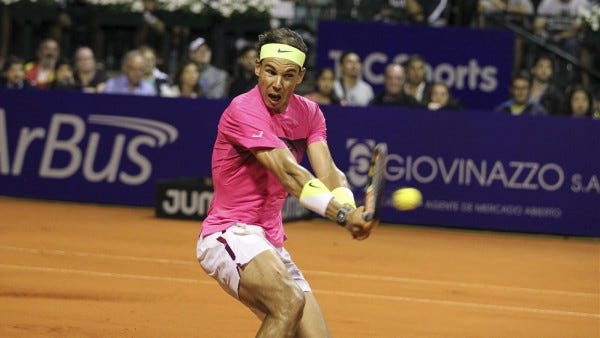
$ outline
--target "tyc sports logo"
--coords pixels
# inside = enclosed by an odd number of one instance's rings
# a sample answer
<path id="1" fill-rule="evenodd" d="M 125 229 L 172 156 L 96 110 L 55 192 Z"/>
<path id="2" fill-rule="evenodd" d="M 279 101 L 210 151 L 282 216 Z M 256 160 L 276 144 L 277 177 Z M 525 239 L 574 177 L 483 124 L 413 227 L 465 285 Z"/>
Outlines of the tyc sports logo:
<path id="1" fill-rule="evenodd" d="M 39 177 L 54 179 L 65 179 L 80 173 L 88 182 L 118 182 L 128 185 L 139 185 L 145 183 L 152 174 L 152 162 L 143 154 L 144 148 L 161 148 L 176 141 L 178 137 L 178 130 L 170 124 L 156 120 L 126 116 L 93 114 L 89 115 L 86 122 L 81 116 L 59 113 L 52 115 L 48 127 L 34 126 L 21 126 L 15 144 L 9 144 L 5 111 L 0 108 L 0 175 L 21 176 L 27 158 L 31 161 L 27 163 L 40 163 L 37 172 Z M 91 131 L 96 128 L 103 131 Z"/>

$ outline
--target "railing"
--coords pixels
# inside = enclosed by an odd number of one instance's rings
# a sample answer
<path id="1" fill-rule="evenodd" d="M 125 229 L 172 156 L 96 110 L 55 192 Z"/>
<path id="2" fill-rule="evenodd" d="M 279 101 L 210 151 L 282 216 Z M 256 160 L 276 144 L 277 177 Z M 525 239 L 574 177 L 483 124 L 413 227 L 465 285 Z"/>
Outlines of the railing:
<path id="1" fill-rule="evenodd" d="M 521 27 L 509 22 L 505 22 L 505 26 L 512 31 L 520 36 L 524 38 L 528 41 L 550 52 L 565 61 L 572 64 L 579 69 L 585 72 L 591 76 L 595 79 L 600 81 L 600 72 L 586 65 L 582 64 L 580 60 L 574 56 L 563 49 L 554 44 L 550 43 L 546 40 L 527 31 Z"/>

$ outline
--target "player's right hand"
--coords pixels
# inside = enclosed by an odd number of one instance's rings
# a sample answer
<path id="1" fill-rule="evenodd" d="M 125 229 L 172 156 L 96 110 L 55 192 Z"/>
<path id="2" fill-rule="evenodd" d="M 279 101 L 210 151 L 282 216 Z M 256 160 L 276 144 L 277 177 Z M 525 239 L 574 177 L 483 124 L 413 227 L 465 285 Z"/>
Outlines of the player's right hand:
<path id="1" fill-rule="evenodd" d="M 372 227 L 370 226 L 370 222 L 366 222 L 364 218 L 364 206 L 360 206 L 349 213 L 348 217 L 348 221 L 345 227 L 352 234 L 353 238 L 359 240 L 363 240 L 369 237 Z"/>

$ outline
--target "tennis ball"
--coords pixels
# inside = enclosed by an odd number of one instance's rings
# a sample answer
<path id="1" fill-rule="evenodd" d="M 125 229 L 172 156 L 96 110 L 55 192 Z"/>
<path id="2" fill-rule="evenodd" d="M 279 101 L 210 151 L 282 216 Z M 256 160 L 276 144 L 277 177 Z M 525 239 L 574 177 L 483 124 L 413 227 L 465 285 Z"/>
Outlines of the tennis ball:
<path id="1" fill-rule="evenodd" d="M 415 188 L 407 187 L 398 189 L 394 192 L 392 198 L 393 206 L 397 209 L 403 211 L 413 210 L 418 207 L 422 204 L 422 195 L 420 191 Z"/>

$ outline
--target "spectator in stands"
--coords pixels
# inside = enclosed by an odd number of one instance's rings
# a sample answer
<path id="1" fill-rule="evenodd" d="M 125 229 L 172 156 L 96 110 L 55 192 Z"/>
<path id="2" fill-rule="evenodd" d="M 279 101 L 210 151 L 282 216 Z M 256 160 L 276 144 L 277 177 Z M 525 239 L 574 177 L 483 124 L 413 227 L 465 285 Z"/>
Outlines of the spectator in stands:
<path id="1" fill-rule="evenodd" d="M 362 66 L 360 57 L 355 51 L 346 51 L 341 56 L 339 61 L 340 71 L 340 78 L 335 81 L 334 86 L 335 94 L 342 100 L 346 102 L 348 106 L 367 106 L 374 97 L 373 89 L 370 84 L 361 79 L 361 70 Z"/>
<path id="2" fill-rule="evenodd" d="M 598 119 L 600 119 L 600 86 L 594 89 L 593 92 L 593 118 Z"/>
<path id="3" fill-rule="evenodd" d="M 141 53 L 137 50 L 130 50 L 124 56 L 122 62 L 122 74 L 108 80 L 104 89 L 104 93 L 115 94 L 122 94 L 139 95 L 152 96 L 156 95 L 155 89 L 148 83 L 143 80 L 145 61 Z"/>
<path id="4" fill-rule="evenodd" d="M 594 114 L 594 102 L 593 97 L 590 91 L 585 87 L 581 85 L 573 85 L 567 92 L 567 97 L 565 110 L 567 115 L 578 118 L 583 117 L 587 117 L 591 118 Z"/>
<path id="5" fill-rule="evenodd" d="M 159 70 L 156 65 L 157 61 L 156 53 L 152 47 L 145 45 L 138 48 L 145 61 L 144 72 L 144 81 L 151 85 L 155 91 L 157 96 L 167 96 L 169 95 L 164 95 L 163 91 L 168 91 L 170 86 L 169 78 L 167 74 Z"/>
<path id="6" fill-rule="evenodd" d="M 164 94 L 165 96 L 180 97 L 195 98 L 202 97 L 203 95 L 199 82 L 199 69 L 196 63 L 192 61 L 186 61 L 176 73 L 174 80 L 174 84 L 169 92 Z"/>
<path id="7" fill-rule="evenodd" d="M 108 80 L 108 76 L 104 70 L 98 68 L 94 54 L 91 48 L 85 46 L 81 46 L 75 52 L 75 60 L 74 79 L 77 86 L 84 92 L 91 93 L 102 92 L 106 82 Z"/>
<path id="8" fill-rule="evenodd" d="M 421 106 L 413 97 L 406 94 L 403 90 L 406 78 L 404 67 L 401 64 L 393 62 L 386 65 L 384 73 L 384 88 L 381 92 L 377 94 L 371 102 L 371 105 L 381 106 L 384 105 L 392 105 L 410 107 L 417 107 Z"/>
<path id="9" fill-rule="evenodd" d="M 409 20 L 413 22 L 427 24 L 433 26 L 441 26 L 447 24 L 449 13 L 448 0 L 405 0 L 406 8 L 409 16 Z"/>
<path id="10" fill-rule="evenodd" d="M 589 4 L 587 0 L 542 0 L 537 9 L 537 15 L 534 24 L 534 32 L 541 37 L 548 40 L 577 58 L 580 56 L 580 52 L 578 34 L 581 28 L 581 24 L 577 19 L 579 8 L 587 7 Z M 564 69 L 558 74 L 561 79 L 571 82 L 577 80 L 575 72 Z"/>
<path id="11" fill-rule="evenodd" d="M 216 99 L 226 97 L 228 90 L 227 86 L 228 82 L 228 77 L 227 72 L 211 64 L 212 55 L 212 51 L 206 40 L 201 37 L 199 37 L 192 41 L 189 46 L 189 58 L 197 64 L 200 70 L 200 78 L 199 83 L 202 90 L 206 97 Z"/>
<path id="12" fill-rule="evenodd" d="M 255 74 L 255 68 L 258 57 L 258 52 L 254 46 L 249 45 L 249 46 L 244 47 L 239 51 L 234 70 L 232 82 L 229 88 L 229 97 L 234 97 L 246 92 L 254 87 L 257 83 L 257 78 Z"/>
<path id="13" fill-rule="evenodd" d="M 315 90 L 305 95 L 305 97 L 309 99 L 322 105 L 340 105 L 341 103 L 340 99 L 337 96 L 334 91 L 335 72 L 331 67 L 326 67 L 319 70 L 316 75 Z"/>
<path id="14" fill-rule="evenodd" d="M 560 111 L 563 107 L 563 94 L 561 89 L 554 83 L 553 78 L 554 65 L 551 57 L 547 55 L 541 55 L 536 60 L 531 70 L 532 80 L 532 88 L 530 98 L 533 101 L 541 104 L 549 114 L 553 115 L 564 114 Z"/>
<path id="15" fill-rule="evenodd" d="M 529 77 L 523 74 L 518 74 L 512 77 L 510 89 L 511 97 L 510 99 L 502 103 L 494 109 L 495 111 L 507 113 L 514 115 L 546 115 L 547 113 L 545 109 L 538 103 L 534 102 L 530 99 L 531 85 L 531 81 Z"/>
<path id="16" fill-rule="evenodd" d="M 405 1 L 374 0 L 368 0 L 370 1 L 362 0 L 356 7 L 356 14 L 358 19 L 364 21 L 370 21 L 390 23 L 404 23 L 408 21 L 408 14 L 406 10 L 406 5 Z"/>
<path id="17" fill-rule="evenodd" d="M 479 0 L 479 11 L 481 15 L 482 26 L 487 27 L 491 26 L 496 27 L 500 26 L 503 19 L 515 20 L 520 15 L 528 16 L 534 14 L 534 8 L 533 3 L 529 0 Z M 494 22 L 494 18 L 500 21 Z"/>
<path id="18" fill-rule="evenodd" d="M 2 68 L 2 77 L 0 77 L 0 88 L 25 89 L 31 89 L 33 88 L 25 78 L 24 65 L 23 60 L 15 56 L 8 56 L 5 61 Z"/>
<path id="19" fill-rule="evenodd" d="M 426 79 L 425 62 L 421 56 L 417 55 L 412 55 L 406 62 L 407 81 L 404 85 L 404 92 L 415 99 L 419 104 L 426 106 L 428 102 L 428 98 L 430 97 L 431 85 Z"/>
<path id="20" fill-rule="evenodd" d="M 27 63 L 25 66 L 25 75 L 30 84 L 40 89 L 45 89 L 54 79 L 54 72 L 56 64 L 60 55 L 60 50 L 58 42 L 50 37 L 42 41 L 39 46 L 37 52 L 37 61 Z"/>
<path id="21" fill-rule="evenodd" d="M 450 1 L 451 5 L 450 18 L 450 24 L 452 25 L 464 27 L 471 27 L 475 21 L 474 19 L 478 14 L 478 0 L 454 0 Z"/>
<path id="22" fill-rule="evenodd" d="M 59 90 L 77 90 L 78 88 L 75 82 L 73 73 L 73 69 L 71 63 L 66 59 L 61 59 L 56 63 L 55 72 L 55 78 L 49 86 L 50 89 Z"/>
<path id="23" fill-rule="evenodd" d="M 389 0 L 363 0 L 361 1 L 353 1 L 351 10 L 354 10 L 353 16 L 358 20 L 394 23 L 404 23 L 408 22 L 428 24 L 437 26 L 446 24 L 449 13 L 448 0 L 405 0 L 401 1 Z"/>
<path id="24" fill-rule="evenodd" d="M 458 110 L 462 109 L 462 105 L 460 104 L 459 100 L 453 97 L 447 84 L 443 82 L 437 82 L 432 85 L 429 101 L 427 108 L 430 110 Z"/>
<path id="25" fill-rule="evenodd" d="M 164 52 L 163 47 L 165 47 L 165 42 L 167 30 L 165 22 L 161 18 L 161 14 L 157 10 L 157 0 L 142 0 L 142 17 L 138 25 L 134 34 L 134 46 L 149 46 L 155 51 Z"/>
<path id="26" fill-rule="evenodd" d="M 504 22 L 507 21 L 525 29 L 530 30 L 531 29 L 534 12 L 534 4 L 529 0 L 479 0 L 479 9 L 480 17 L 479 26 L 486 28 L 504 28 Z M 515 34 L 514 49 L 514 70 L 519 71 L 523 68 L 525 53 L 525 44 L 523 38 Z"/>

